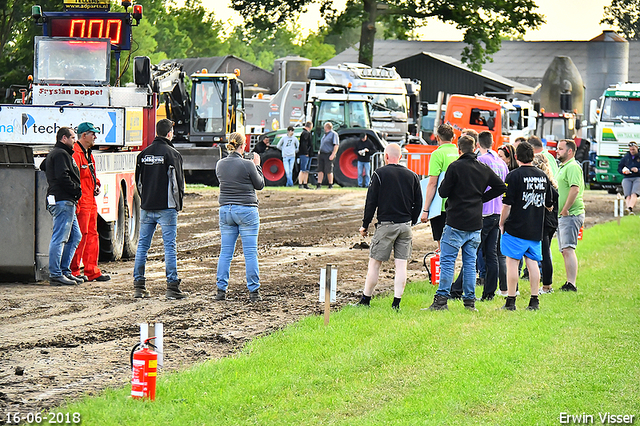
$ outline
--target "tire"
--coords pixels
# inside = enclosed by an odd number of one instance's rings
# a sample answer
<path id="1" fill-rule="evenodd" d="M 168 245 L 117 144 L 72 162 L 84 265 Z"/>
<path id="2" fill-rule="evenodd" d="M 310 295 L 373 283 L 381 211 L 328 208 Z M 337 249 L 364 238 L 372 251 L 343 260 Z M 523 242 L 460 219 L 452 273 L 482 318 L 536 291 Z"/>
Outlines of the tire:
<path id="1" fill-rule="evenodd" d="M 261 164 L 266 186 L 284 186 L 286 183 L 286 176 L 280 151 L 276 149 L 270 149 L 261 154 Z"/>
<path id="2" fill-rule="evenodd" d="M 210 186 L 219 186 L 219 182 L 215 170 L 186 170 L 185 173 L 185 179 L 186 183 L 193 184 L 202 184 Z"/>
<path id="3" fill-rule="evenodd" d="M 140 228 L 140 211 L 141 199 L 136 189 L 133 196 L 131 207 L 125 204 L 125 214 L 128 218 L 128 225 L 125 230 L 124 244 L 123 249 L 123 258 L 134 258 L 137 250 Z"/>
<path id="4" fill-rule="evenodd" d="M 343 187 L 357 187 L 357 155 L 354 150 L 357 144 L 358 140 L 357 138 L 350 138 L 343 141 L 340 145 L 334 163 L 334 182 Z"/>
<path id="5" fill-rule="evenodd" d="M 118 260 L 122 257 L 124 246 L 125 233 L 128 223 L 128 217 L 126 214 L 126 206 L 123 193 L 121 192 L 119 197 L 118 204 L 117 220 L 113 222 L 105 222 L 102 218 L 98 217 L 98 230 L 100 242 L 100 255 L 99 257 L 101 261 L 109 261 Z"/>

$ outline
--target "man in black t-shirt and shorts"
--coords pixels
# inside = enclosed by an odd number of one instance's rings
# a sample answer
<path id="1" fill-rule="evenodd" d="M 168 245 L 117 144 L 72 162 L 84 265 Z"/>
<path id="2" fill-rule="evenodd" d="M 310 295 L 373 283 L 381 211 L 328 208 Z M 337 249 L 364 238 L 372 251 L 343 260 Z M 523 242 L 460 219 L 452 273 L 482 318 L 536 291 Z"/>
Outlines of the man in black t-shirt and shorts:
<path id="1" fill-rule="evenodd" d="M 538 293 L 539 289 L 540 274 L 538 262 L 542 260 L 541 245 L 545 214 L 545 208 L 553 206 L 552 192 L 546 175 L 543 171 L 532 165 L 534 155 L 533 148 L 528 142 L 521 142 L 516 149 L 516 158 L 520 166 L 508 174 L 505 180 L 507 190 L 503 200 L 503 207 L 500 219 L 500 228 L 503 233 L 500 246 L 502 254 L 506 256 L 508 296 L 503 310 L 515 310 L 516 291 L 519 275 L 519 262 L 524 255 L 529 272 L 529 277 L 531 289 L 531 299 L 527 309 L 532 310 L 539 309 Z"/>

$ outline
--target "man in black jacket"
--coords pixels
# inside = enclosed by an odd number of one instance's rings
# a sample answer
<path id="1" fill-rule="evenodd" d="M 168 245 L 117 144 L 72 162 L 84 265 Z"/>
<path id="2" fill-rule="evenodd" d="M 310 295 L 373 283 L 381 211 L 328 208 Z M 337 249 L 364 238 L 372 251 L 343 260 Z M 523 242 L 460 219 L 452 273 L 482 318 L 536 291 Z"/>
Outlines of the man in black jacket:
<path id="1" fill-rule="evenodd" d="M 150 293 L 146 290 L 145 269 L 147 255 L 157 223 L 161 225 L 164 247 L 167 284 L 166 299 L 183 299 L 188 297 L 188 293 L 181 291 L 179 287 L 181 280 L 178 279 L 176 246 L 177 224 L 178 211 L 182 209 L 184 193 L 184 180 L 182 156 L 173 146 L 171 142 L 173 135 L 173 122 L 163 118 L 156 124 L 156 137 L 151 145 L 146 148 L 138 155 L 135 173 L 135 177 L 138 191 L 141 198 L 141 212 L 139 241 L 135 259 L 134 272 L 134 298 L 141 298 L 149 297 Z"/>
<path id="2" fill-rule="evenodd" d="M 465 308 L 475 311 L 475 266 L 477 250 L 480 243 L 483 223 L 482 209 L 483 203 L 503 194 L 506 190 L 506 184 L 487 166 L 477 161 L 474 151 L 474 140 L 468 136 L 462 136 L 458 141 L 458 148 L 461 154 L 460 158 L 449 165 L 439 191 L 440 196 L 448 199 L 446 209 L 446 223 L 441 241 L 440 268 L 440 284 L 429 310 L 448 310 L 447 302 L 454 276 L 455 262 L 458 252 L 462 249 L 463 273 L 463 300 Z M 491 189 L 485 191 L 490 185 Z"/>
<path id="3" fill-rule="evenodd" d="M 379 277 L 379 271 L 383 261 L 387 261 L 393 248 L 395 261 L 394 296 L 392 308 L 398 309 L 405 286 L 407 275 L 407 263 L 411 253 L 412 235 L 411 225 L 419 222 L 422 206 L 422 195 L 419 178 L 414 172 L 399 164 L 401 153 L 399 145 L 393 143 L 386 146 L 384 153 L 385 165 L 374 172 L 371 181 L 367 194 L 363 220 L 363 224 L 359 231 L 363 237 L 367 235 L 367 230 L 377 209 L 377 220 L 376 229 L 371 241 L 369 265 L 362 298 L 358 304 L 368 306 Z"/>
<path id="4" fill-rule="evenodd" d="M 72 156 L 76 137 L 74 130 L 68 127 L 61 127 L 57 133 L 55 146 L 47 156 L 41 167 L 45 172 L 48 183 L 47 198 L 47 209 L 53 217 L 53 224 L 52 235 L 49 247 L 49 267 L 50 285 L 54 286 L 71 285 L 76 285 L 84 281 L 79 278 L 74 278 L 71 272 L 70 265 L 77 247 L 82 237 L 76 215 L 76 205 L 82 194 L 79 169 Z"/>
<path id="5" fill-rule="evenodd" d="M 298 152 L 300 163 L 300 169 L 298 177 L 299 183 L 299 189 L 312 189 L 308 187 L 308 177 L 310 169 L 310 163 L 313 156 L 312 138 L 311 131 L 313 124 L 312 122 L 306 122 L 300 137 L 300 143 Z"/>

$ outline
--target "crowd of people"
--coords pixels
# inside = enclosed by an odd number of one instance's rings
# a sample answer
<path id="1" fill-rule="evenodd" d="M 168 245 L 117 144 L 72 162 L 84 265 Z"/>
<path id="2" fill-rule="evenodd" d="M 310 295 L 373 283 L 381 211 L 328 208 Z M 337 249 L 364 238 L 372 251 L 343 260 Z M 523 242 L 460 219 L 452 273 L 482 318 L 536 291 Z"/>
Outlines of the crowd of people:
<path id="1" fill-rule="evenodd" d="M 535 136 L 520 138 L 493 151 L 493 135 L 487 131 L 479 133 L 465 128 L 454 145 L 454 129 L 448 124 L 441 124 L 436 133 L 438 147 L 431 155 L 424 201 L 415 194 L 415 174 L 393 179 L 384 179 L 388 168 L 394 166 L 386 150 L 396 150 L 391 143 L 384 152 L 387 165 L 373 172 L 372 184 L 368 192 L 363 225 L 360 231 L 364 235 L 373 215 L 373 209 L 378 208 L 378 225 L 372 241 L 368 273 L 359 305 L 369 305 L 381 261 L 389 257 L 390 248 L 380 253 L 379 246 L 395 248 L 396 272 L 393 307 L 398 309 L 406 275 L 402 262 L 406 260 L 407 234 L 400 233 L 389 236 L 385 226 L 429 221 L 440 256 L 440 281 L 433 302 L 427 310 L 446 310 L 450 299 L 461 298 L 466 309 L 476 311 L 476 283 L 483 283 L 482 301 L 492 300 L 497 295 L 507 297 L 502 309 L 515 311 L 522 262 L 527 266 L 531 294 L 526 310 L 539 310 L 539 295 L 553 293 L 553 272 L 550 244 L 555 232 L 565 265 L 566 280 L 560 290 L 576 292 L 578 264 L 575 252 L 579 232 L 584 222 L 583 181 L 582 169 L 575 160 L 576 146 L 573 140 L 563 140 L 558 143 L 557 160 L 545 150 L 540 139 Z M 388 211 L 389 207 L 379 194 L 403 194 L 404 203 L 394 199 L 392 214 Z M 461 251 L 462 267 L 458 280 L 454 281 L 455 260 Z M 484 276 L 476 278 L 477 270 L 483 270 Z M 423 211 L 414 217 L 417 206 Z"/>
<path id="2" fill-rule="evenodd" d="M 374 148 L 363 134 L 355 148 L 358 158 L 359 184 L 368 188 L 360 235 L 366 236 L 375 215 L 377 220 L 370 247 L 368 271 L 359 305 L 369 305 L 378 280 L 381 265 L 394 251 L 395 269 L 393 308 L 398 308 L 404 291 L 412 243 L 412 225 L 429 221 L 440 255 L 440 282 L 429 310 L 446 310 L 450 299 L 461 298 L 466 309 L 476 310 L 476 283 L 483 283 L 482 301 L 492 300 L 496 295 L 507 297 L 503 309 L 515 310 L 522 262 L 528 270 L 531 294 L 527 310 L 539 309 L 538 295 L 553 293 L 553 270 L 550 244 L 556 232 L 565 267 L 566 281 L 560 290 L 577 292 L 578 264 L 575 249 L 585 213 L 583 198 L 584 183 L 581 167 L 575 160 L 576 145 L 571 139 L 558 142 L 557 159 L 547 152 L 537 137 L 521 138 L 494 151 L 492 133 L 465 129 L 455 143 L 454 128 L 443 123 L 436 131 L 438 146 L 431 156 L 424 200 L 418 175 L 400 164 L 401 148 L 396 144 L 388 144 L 384 152 L 385 165 L 370 173 L 368 160 Z M 96 196 L 100 190 L 91 151 L 99 131 L 90 123 L 82 123 L 78 128 L 79 140 L 72 128 L 63 127 L 58 132 L 56 145 L 43 164 L 49 185 L 47 194 L 48 208 L 53 217 L 53 230 L 49 253 L 50 285 L 76 285 L 85 281 L 105 281 L 111 279 L 97 267 L 98 249 Z M 176 242 L 178 213 L 182 208 L 185 188 L 181 154 L 172 146 L 173 122 L 163 119 L 156 124 L 156 139 L 137 156 L 135 181 L 141 200 L 141 226 L 133 273 L 135 298 L 151 297 L 146 287 L 145 270 L 147 255 L 157 225 L 162 226 L 168 299 L 184 299 L 190 295 L 180 288 L 177 266 Z M 264 188 L 260 154 L 270 147 L 269 139 L 262 140 L 254 149 L 251 160 L 243 157 L 247 149 L 245 135 L 232 133 L 227 144 L 229 155 L 217 163 L 217 175 L 220 183 L 219 216 L 221 243 L 216 279 L 218 300 L 226 300 L 230 267 L 238 237 L 242 240 L 249 298 L 253 302 L 261 300 L 257 242 L 260 224 L 256 191 Z M 297 153 L 301 162 L 300 187 L 307 188 L 311 146 L 311 123 L 307 123 L 299 141 L 291 128 L 278 144 L 286 164 L 288 186 L 293 186 L 292 169 Z M 631 142 L 629 154 L 621 161 L 621 171 L 629 181 L 625 187 L 628 209 L 632 211 L 640 184 L 640 159 L 636 142 Z M 318 158 L 319 183 L 325 174 L 332 187 L 332 166 L 340 140 L 330 123 L 326 123 Z M 460 251 L 462 255 L 462 268 L 458 280 L 454 281 L 455 261 Z"/>

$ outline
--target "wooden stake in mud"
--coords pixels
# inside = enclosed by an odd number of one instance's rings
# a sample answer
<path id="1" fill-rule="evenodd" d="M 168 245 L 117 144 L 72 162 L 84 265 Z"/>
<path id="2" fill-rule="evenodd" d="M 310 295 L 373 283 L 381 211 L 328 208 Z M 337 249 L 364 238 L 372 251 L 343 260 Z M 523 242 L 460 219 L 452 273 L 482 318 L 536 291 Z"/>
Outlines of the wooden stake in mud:
<path id="1" fill-rule="evenodd" d="M 337 268 L 334 268 L 332 264 L 327 264 L 325 269 L 320 269 L 320 288 L 319 301 L 324 303 L 324 324 L 328 326 L 330 311 L 330 303 L 335 302 L 336 298 L 337 276 Z"/>

